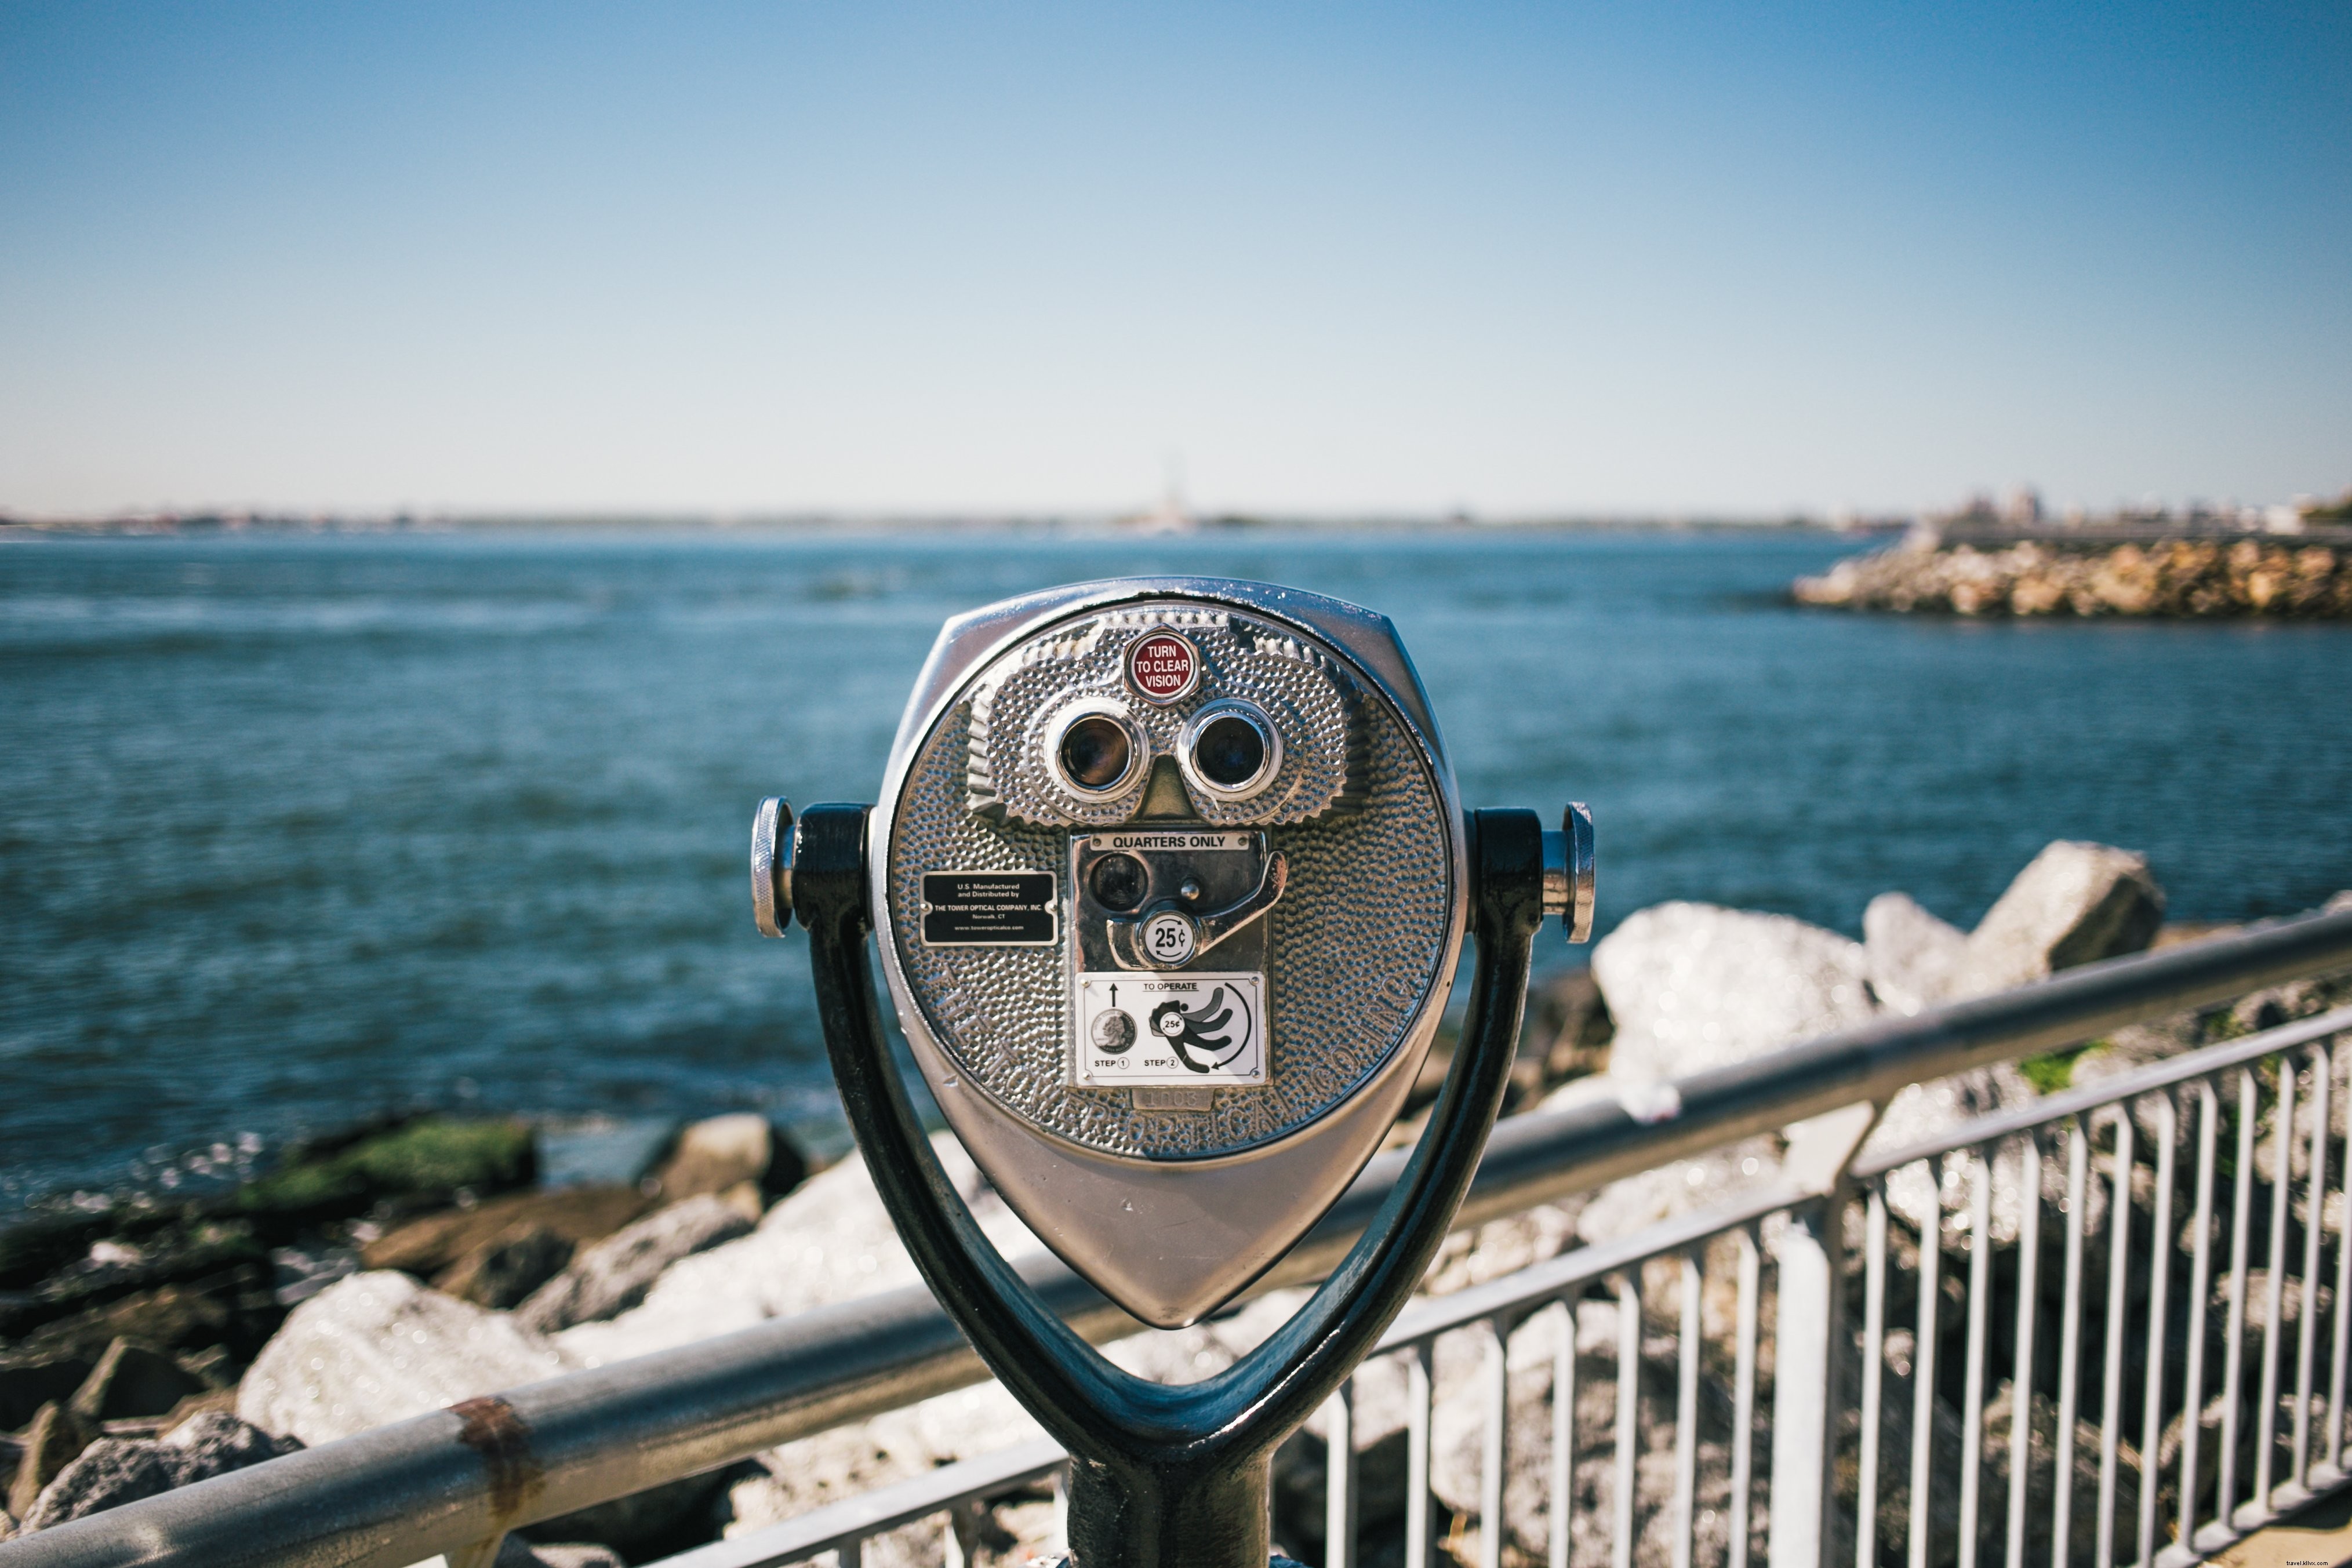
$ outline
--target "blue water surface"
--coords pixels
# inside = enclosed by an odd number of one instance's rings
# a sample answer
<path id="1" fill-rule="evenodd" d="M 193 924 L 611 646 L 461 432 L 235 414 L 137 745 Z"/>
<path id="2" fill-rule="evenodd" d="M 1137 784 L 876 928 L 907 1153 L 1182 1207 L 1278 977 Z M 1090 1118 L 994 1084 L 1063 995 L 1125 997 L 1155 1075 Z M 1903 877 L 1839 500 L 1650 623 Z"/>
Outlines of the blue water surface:
<path id="1" fill-rule="evenodd" d="M 761 1106 L 825 1139 L 838 1134 L 800 946 L 761 942 L 750 929 L 743 851 L 756 798 L 870 800 L 905 694 L 944 616 L 1021 591 L 1092 577 L 1169 570 L 1270 580 L 1337 595 L 1389 613 L 1418 658 L 1472 805 L 1591 802 L 1601 825 L 1602 928 L 1659 899 L 1696 898 L 1785 912 L 1853 933 L 1871 895 L 1897 887 L 1966 925 L 2048 839 L 2090 838 L 2148 852 L 2180 918 L 2232 919 L 2303 910 L 2352 882 L 2352 735 L 2342 697 L 2352 627 L 2297 624 L 1968 622 L 1795 611 L 1784 589 L 1855 545 L 1811 534 L 1247 532 L 1151 539 L 1006 531 L 903 535 L 544 532 L 37 540 L 0 551 L 0 1201 L 92 1184 L 243 1132 L 272 1141 L 397 1104 L 636 1116 Z"/>

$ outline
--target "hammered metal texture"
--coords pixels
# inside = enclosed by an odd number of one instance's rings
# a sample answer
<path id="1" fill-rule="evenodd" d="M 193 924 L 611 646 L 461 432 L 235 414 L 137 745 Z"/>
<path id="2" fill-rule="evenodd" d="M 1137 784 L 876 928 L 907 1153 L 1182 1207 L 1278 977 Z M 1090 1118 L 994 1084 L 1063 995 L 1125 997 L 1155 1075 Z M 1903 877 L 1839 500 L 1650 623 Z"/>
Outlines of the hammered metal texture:
<path id="1" fill-rule="evenodd" d="M 1185 786 L 1194 812 L 1216 827 L 1297 822 L 1360 805 L 1363 765 L 1360 693 L 1335 659 L 1284 629 L 1221 609 L 1164 605 L 1124 609 L 1087 619 L 1024 643 L 982 672 L 972 692 L 967 782 L 971 808 L 1033 825 L 1109 827 L 1127 822 L 1139 805 L 1151 768 L 1134 768 L 1127 789 L 1113 798 L 1082 799 L 1061 787 L 1048 765 L 1045 741 L 1059 716 L 1089 699 L 1117 704 L 1146 737 L 1153 757 L 1174 757 L 1183 722 L 1202 705 L 1220 696 L 1249 698 L 1265 711 L 1282 737 L 1282 764 L 1266 789 L 1245 801 L 1223 800 Z M 1181 632 L 1200 652 L 1203 673 L 1193 693 L 1163 707 L 1133 696 L 1124 680 L 1125 652 L 1137 638 L 1161 625 Z"/>
<path id="2" fill-rule="evenodd" d="M 1269 847 L 1289 856 L 1290 884 L 1268 917 L 1270 1082 L 1265 1087 L 1218 1089 L 1207 1112 L 1137 1111 L 1129 1089 L 1073 1089 L 1068 1082 L 1070 932 L 1051 947 L 932 947 L 920 942 L 920 874 L 930 870 L 1051 871 L 1067 901 L 1068 832 L 973 812 L 966 794 L 973 704 L 968 688 L 917 750 L 893 817 L 885 880 L 894 937 L 908 985 L 944 1051 L 978 1085 L 1019 1115 L 1079 1144 L 1110 1153 L 1174 1159 L 1231 1154 L 1286 1134 L 1323 1115 L 1380 1067 L 1407 1037 L 1433 990 L 1449 929 L 1450 825 L 1443 800 L 1402 718 L 1378 695 L 1355 695 L 1360 810 L 1328 812 L 1313 822 L 1270 826 Z M 1210 663 L 1197 700 L 1234 694 L 1218 678 L 1241 662 Z M 1173 609 L 1102 617 L 1129 627 L 1177 622 Z M 1327 674 L 1339 674 L 1337 655 L 1305 647 Z M 1017 649 L 985 675 L 1022 657 Z M 1047 635 L 1067 644 L 1066 627 Z"/>

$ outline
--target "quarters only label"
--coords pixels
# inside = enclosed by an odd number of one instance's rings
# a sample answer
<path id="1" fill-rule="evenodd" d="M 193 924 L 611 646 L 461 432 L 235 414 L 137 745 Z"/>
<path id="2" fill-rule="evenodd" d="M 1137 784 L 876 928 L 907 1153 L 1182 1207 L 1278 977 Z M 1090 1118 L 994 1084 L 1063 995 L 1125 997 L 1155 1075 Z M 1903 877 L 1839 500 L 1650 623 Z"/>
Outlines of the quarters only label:
<path id="1" fill-rule="evenodd" d="M 1081 973 L 1075 977 L 1076 1083 L 1101 1087 L 1129 1085 L 1230 1087 L 1262 1085 L 1266 1082 L 1264 974 L 1187 972 L 1160 977 L 1128 971 Z"/>
<path id="2" fill-rule="evenodd" d="M 1087 835 L 1083 847 L 1091 852 L 1210 851 L 1214 852 L 1244 851 L 1262 848 L 1263 835 L 1254 831 L 1233 832 L 1191 830 L 1124 830 L 1119 831 Z"/>
<path id="3" fill-rule="evenodd" d="M 1055 876 L 1049 873 L 969 872 L 926 873 L 921 878 L 922 936 L 927 945 L 1047 945 L 1055 941 Z"/>

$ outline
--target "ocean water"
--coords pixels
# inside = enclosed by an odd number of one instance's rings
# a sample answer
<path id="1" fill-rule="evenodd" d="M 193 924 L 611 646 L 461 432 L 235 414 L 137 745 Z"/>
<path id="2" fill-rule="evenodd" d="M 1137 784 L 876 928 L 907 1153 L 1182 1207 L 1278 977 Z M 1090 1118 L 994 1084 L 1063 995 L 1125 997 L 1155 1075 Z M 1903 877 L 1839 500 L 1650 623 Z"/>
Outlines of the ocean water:
<path id="1" fill-rule="evenodd" d="M 2351 627 L 2239 623 L 1979 622 L 1797 612 L 1783 589 L 1855 545 L 1817 535 L 1252 533 L 1145 540 L 1046 534 L 794 535 L 708 532 L 37 540 L 0 548 L 0 1209 L 33 1195 L 187 1172 L 188 1151 L 270 1142 L 395 1105 L 425 1104 L 634 1118 L 755 1107 L 839 1140 L 800 943 L 762 943 L 751 930 L 743 862 L 756 798 L 871 799 L 905 694 L 944 616 L 1019 591 L 1115 573 L 1178 570 L 1268 580 L 1337 595 L 1389 613 L 1418 659 L 1472 805 L 1592 804 L 1599 822 L 1601 926 L 1667 897 L 1783 911 L 1853 933 L 1871 895 L 1897 887 L 1966 925 L 2050 838 L 2092 838 L 2148 852 L 2180 918 L 2233 919 L 2304 910 L 2352 882 Z"/>

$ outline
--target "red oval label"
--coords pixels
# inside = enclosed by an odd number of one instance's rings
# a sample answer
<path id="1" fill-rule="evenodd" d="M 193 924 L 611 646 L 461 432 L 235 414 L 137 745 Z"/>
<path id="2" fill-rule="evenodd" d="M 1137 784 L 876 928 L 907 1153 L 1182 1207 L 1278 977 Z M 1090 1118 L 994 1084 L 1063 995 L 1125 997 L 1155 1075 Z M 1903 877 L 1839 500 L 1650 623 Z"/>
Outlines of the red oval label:
<path id="1" fill-rule="evenodd" d="M 1155 703 L 1173 702 L 1191 692 L 1200 676 L 1200 659 L 1197 651 L 1186 639 L 1171 632 L 1159 631 L 1146 634 L 1130 646 L 1127 659 L 1127 672 L 1130 685 L 1143 698 Z"/>

